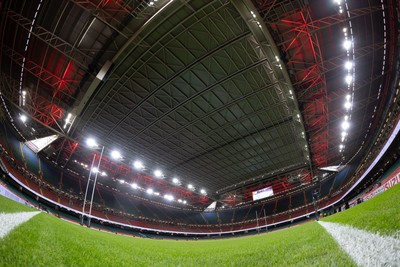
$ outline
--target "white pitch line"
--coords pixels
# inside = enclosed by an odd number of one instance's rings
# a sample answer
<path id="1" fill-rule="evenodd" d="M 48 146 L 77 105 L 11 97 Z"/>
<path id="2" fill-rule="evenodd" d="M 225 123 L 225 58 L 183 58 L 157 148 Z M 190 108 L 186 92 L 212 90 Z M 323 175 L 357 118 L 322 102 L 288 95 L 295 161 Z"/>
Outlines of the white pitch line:
<path id="1" fill-rule="evenodd" d="M 400 240 L 396 238 L 388 236 L 383 236 L 371 233 L 348 226 L 341 225 L 341 224 L 319 221 L 319 224 L 323 226 L 332 236 L 349 256 L 354 260 L 357 265 L 362 266 L 400 266 Z"/>
<path id="2" fill-rule="evenodd" d="M 0 213 L 0 238 L 2 238 L 5 236 L 16 227 L 21 224 L 27 221 L 40 212 L 20 212 L 18 213 Z"/>

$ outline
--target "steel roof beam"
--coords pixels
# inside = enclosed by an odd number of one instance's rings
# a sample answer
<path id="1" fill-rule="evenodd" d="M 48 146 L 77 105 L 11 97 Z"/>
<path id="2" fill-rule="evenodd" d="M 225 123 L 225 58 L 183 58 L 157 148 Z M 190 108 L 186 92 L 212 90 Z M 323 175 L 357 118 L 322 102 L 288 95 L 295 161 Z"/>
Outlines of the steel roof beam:
<path id="1" fill-rule="evenodd" d="M 40 26 L 35 26 L 32 31 L 31 34 L 59 52 L 64 55 L 82 68 L 83 70 L 88 71 L 88 66 L 93 63 L 93 58 L 88 55 L 91 53 L 85 53 L 80 50 L 64 40 L 53 33 Z M 13 11 L 9 10 L 7 13 L 8 17 L 15 22 L 24 29 L 29 32 L 32 21 L 24 16 Z"/>
<path id="2" fill-rule="evenodd" d="M 28 72 L 50 87 L 55 90 L 61 85 L 63 85 L 67 88 L 67 92 L 64 90 L 57 90 L 66 97 L 74 101 L 77 99 L 73 95 L 76 89 L 71 87 L 71 84 L 76 84 L 76 88 L 78 86 L 80 81 L 76 80 L 64 80 L 60 77 L 52 73 L 46 69 L 41 66 L 30 60 L 26 60 L 24 66 L 24 70 Z M 4 45 L 3 44 L 2 49 L 5 56 L 9 57 L 12 61 L 22 67 L 23 65 L 23 60 L 24 56 L 16 51 Z M 69 107 L 65 103 L 58 99 L 58 104 L 62 106 L 66 111 Z M 38 93 L 42 94 L 43 90 L 39 90 Z"/>
<path id="3" fill-rule="evenodd" d="M 356 9 L 350 10 L 350 18 L 346 17 L 342 14 L 336 14 L 319 19 L 313 20 L 311 24 L 306 25 L 310 28 L 308 32 L 311 34 L 317 33 L 322 30 L 327 29 L 334 26 L 339 25 L 366 15 L 370 15 L 372 13 L 382 11 L 382 5 L 375 5 L 377 6 L 372 6 Z M 274 22 L 267 19 L 266 18 L 266 22 L 279 26 L 286 26 L 288 25 L 278 20 Z M 300 25 L 291 29 L 289 32 L 293 31 L 294 32 L 303 32 L 304 25 Z M 277 45 L 282 45 L 287 43 L 292 40 L 285 40 Z M 291 15 L 290 14 L 282 14 L 282 17 Z"/>
<path id="4" fill-rule="evenodd" d="M 280 53 L 276 44 L 267 28 L 258 13 L 256 7 L 252 4 L 250 0 L 231 0 L 231 1 L 248 25 L 256 39 L 260 43 L 260 47 L 267 56 L 270 65 L 275 66 L 273 69 L 274 71 L 274 76 L 286 84 L 286 86 L 282 86 L 285 93 L 288 99 L 288 103 L 291 103 L 291 107 L 294 112 L 300 113 L 299 107 L 297 103 L 296 97 L 290 93 L 293 87 L 289 76 L 286 68 L 283 68 L 275 63 L 280 61 Z M 301 126 L 298 130 L 298 133 L 305 132 L 304 126 L 302 123 Z M 310 155 L 309 153 L 305 159 L 311 164 Z"/>
<path id="5" fill-rule="evenodd" d="M 263 91 L 271 90 L 272 88 L 276 86 L 279 82 L 275 82 L 256 91 L 254 91 L 239 98 L 234 100 L 220 108 L 214 110 L 210 113 L 206 113 L 206 114 L 197 118 L 189 123 L 182 126 L 175 131 L 164 137 L 164 139 L 168 139 L 173 136 L 177 134 L 186 128 L 198 122 L 203 120 L 212 115 L 221 111 L 222 110 L 234 105 L 247 98 L 257 94 Z M 243 120 L 249 118 L 247 117 L 255 115 L 266 112 L 264 111 L 266 110 L 263 110 L 249 114 L 245 118 L 238 120 L 235 121 L 235 123 Z M 158 144 L 163 141 L 159 141 L 154 143 L 153 144 L 150 148 L 157 145 Z M 227 125 L 220 129 L 231 126 L 231 124 L 227 124 Z"/>
<path id="6" fill-rule="evenodd" d="M 126 39 L 134 32 L 128 31 L 130 30 L 124 26 L 124 20 L 125 16 L 130 16 L 131 11 L 123 8 L 120 9 L 116 8 L 112 9 L 106 8 L 105 4 L 101 5 L 96 5 L 93 1 L 87 0 L 68 0 L 78 6 L 109 27 L 118 33 L 118 34 Z M 119 5 L 120 1 L 119 1 L 112 2 Z M 121 15 L 117 13 L 122 13 L 122 17 Z"/>

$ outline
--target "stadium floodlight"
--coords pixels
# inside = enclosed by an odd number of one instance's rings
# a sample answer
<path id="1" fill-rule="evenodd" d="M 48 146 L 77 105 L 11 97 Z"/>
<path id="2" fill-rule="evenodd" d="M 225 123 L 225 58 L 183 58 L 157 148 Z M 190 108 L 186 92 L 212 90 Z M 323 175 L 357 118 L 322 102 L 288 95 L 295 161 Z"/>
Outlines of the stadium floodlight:
<path id="1" fill-rule="evenodd" d="M 347 130 L 350 126 L 349 122 L 348 121 L 344 121 L 342 124 L 342 128 L 345 130 Z"/>
<path id="2" fill-rule="evenodd" d="M 98 147 L 98 145 L 95 139 L 91 138 L 88 138 L 86 142 L 87 145 L 92 148 L 97 147 Z"/>
<path id="3" fill-rule="evenodd" d="M 131 186 L 133 189 L 137 189 L 138 187 L 139 186 L 135 183 L 132 183 Z"/>
<path id="4" fill-rule="evenodd" d="M 347 101 L 344 106 L 345 106 L 346 109 L 350 109 L 352 107 L 352 103 Z"/>
<path id="5" fill-rule="evenodd" d="M 194 187 L 192 184 L 188 184 L 188 189 L 193 190 L 194 188 Z"/>
<path id="6" fill-rule="evenodd" d="M 345 79 L 346 83 L 349 85 L 350 85 L 353 79 L 351 75 L 347 75 Z"/>
<path id="7" fill-rule="evenodd" d="M 345 64 L 345 68 L 348 70 L 349 70 L 353 67 L 353 63 L 351 61 L 347 61 Z"/>
<path id="8" fill-rule="evenodd" d="M 168 194 L 164 195 L 164 198 L 170 201 L 174 200 L 174 197 L 172 195 Z"/>
<path id="9" fill-rule="evenodd" d="M 179 179 L 177 178 L 173 178 L 173 180 L 172 180 L 174 184 L 179 184 Z"/>
<path id="10" fill-rule="evenodd" d="M 122 157 L 121 153 L 117 150 L 113 150 L 111 153 L 111 157 L 116 160 L 118 160 L 122 158 Z"/>
<path id="11" fill-rule="evenodd" d="M 182 199 L 178 199 L 178 202 L 181 203 L 182 203 Z"/>
<path id="12" fill-rule="evenodd" d="M 100 170 L 96 167 L 93 167 L 92 170 L 93 173 L 98 173 L 99 171 Z"/>
<path id="13" fill-rule="evenodd" d="M 118 183 L 124 184 L 125 182 L 125 181 L 121 179 L 122 180 L 117 180 L 120 182 Z"/>
<path id="14" fill-rule="evenodd" d="M 349 94 L 346 95 L 346 100 L 349 101 L 351 100 L 351 95 Z"/>
<path id="15" fill-rule="evenodd" d="M 152 195 L 154 192 L 152 188 L 150 188 L 146 190 L 147 194 L 148 194 Z"/>
<path id="16" fill-rule="evenodd" d="M 154 174 L 156 178 L 161 178 L 163 174 L 161 170 L 156 170 L 155 169 Z"/>
<path id="17" fill-rule="evenodd" d="M 140 161 L 135 161 L 134 164 L 135 169 L 140 170 L 144 168 L 144 166 L 142 162 Z"/>
<path id="18" fill-rule="evenodd" d="M 104 170 L 102 173 L 101 171 L 101 176 L 107 176 L 107 174 Z"/>
<path id="19" fill-rule="evenodd" d="M 185 200 L 183 200 L 183 204 L 187 204 L 187 201 Z"/>
<path id="20" fill-rule="evenodd" d="M 205 189 L 201 189 L 200 192 L 201 194 L 205 195 L 206 193 Z"/>
<path id="21" fill-rule="evenodd" d="M 345 40 L 343 44 L 343 47 L 347 50 L 349 50 L 351 48 L 352 44 L 352 42 L 348 40 Z"/>
<path id="22" fill-rule="evenodd" d="M 23 114 L 21 116 L 20 114 L 20 119 L 24 124 L 27 120 L 27 116 Z"/>
<path id="23" fill-rule="evenodd" d="M 340 150 L 342 150 L 344 147 L 344 145 L 342 144 L 339 145 Z"/>

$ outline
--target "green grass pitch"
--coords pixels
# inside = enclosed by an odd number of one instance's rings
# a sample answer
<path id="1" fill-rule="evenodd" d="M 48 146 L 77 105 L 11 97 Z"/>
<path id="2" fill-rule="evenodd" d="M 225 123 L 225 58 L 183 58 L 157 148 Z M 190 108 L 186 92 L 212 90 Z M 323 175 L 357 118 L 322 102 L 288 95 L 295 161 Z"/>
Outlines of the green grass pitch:
<path id="1" fill-rule="evenodd" d="M 45 213 L 41 213 L 25 223 L 19 226 L 0 241 L 0 266 L 355 266 L 354 262 L 345 254 L 327 232 L 317 222 L 312 222 L 283 230 L 260 235 L 219 240 L 195 241 L 153 240 L 118 235 L 102 232 L 66 222 Z M 400 184 L 369 201 L 351 209 L 324 219 L 327 221 L 338 222 L 369 230 L 386 234 L 391 234 L 398 230 L 400 221 L 398 212 L 399 208 Z M 0 197 L 0 212 L 13 212 L 34 210 L 13 201 Z"/>

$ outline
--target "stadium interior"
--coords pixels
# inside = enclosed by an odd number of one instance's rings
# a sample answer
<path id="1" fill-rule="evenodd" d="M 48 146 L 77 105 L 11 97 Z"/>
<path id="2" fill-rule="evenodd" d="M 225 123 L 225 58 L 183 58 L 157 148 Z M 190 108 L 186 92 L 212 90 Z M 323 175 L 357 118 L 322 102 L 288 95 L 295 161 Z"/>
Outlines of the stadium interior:
<path id="1" fill-rule="evenodd" d="M 112 229 L 139 236 L 175 236 L 205 237 L 241 235 L 282 227 L 314 218 L 316 209 L 321 214 L 335 212 L 379 183 L 393 170 L 400 167 L 399 33 L 398 1 L 392 0 L 223 0 L 205 1 L 153 0 L 6 0 L 0 4 L 1 17 L 0 114 L 0 165 L 3 184 L 32 203 L 69 220 L 104 229 Z"/>

